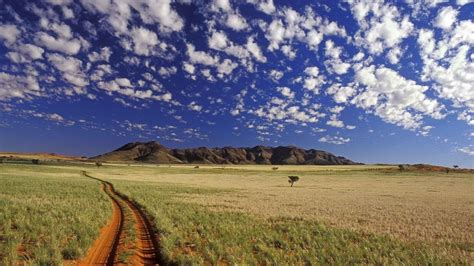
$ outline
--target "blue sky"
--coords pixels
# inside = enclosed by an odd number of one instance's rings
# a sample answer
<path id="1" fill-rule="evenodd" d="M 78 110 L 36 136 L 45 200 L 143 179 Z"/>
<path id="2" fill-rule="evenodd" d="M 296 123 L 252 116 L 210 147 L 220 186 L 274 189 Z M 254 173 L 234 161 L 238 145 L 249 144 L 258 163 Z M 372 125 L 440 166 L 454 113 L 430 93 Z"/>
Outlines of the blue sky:
<path id="1" fill-rule="evenodd" d="M 0 0 L 0 151 L 51 152 L 90 156 L 105 152 L 131 141 L 156 140 L 169 147 L 283 145 L 322 149 L 365 163 L 426 163 L 474 167 L 474 4 L 473 0 L 337 1 L 216 0 L 212 1 L 170 0 L 77 0 L 12 1 Z"/>

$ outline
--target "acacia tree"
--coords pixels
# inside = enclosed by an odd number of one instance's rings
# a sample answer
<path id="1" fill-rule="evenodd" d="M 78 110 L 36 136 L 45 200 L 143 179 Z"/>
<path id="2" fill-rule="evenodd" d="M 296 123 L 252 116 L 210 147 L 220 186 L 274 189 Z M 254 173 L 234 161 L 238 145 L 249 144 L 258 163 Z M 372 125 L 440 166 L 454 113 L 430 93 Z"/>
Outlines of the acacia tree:
<path id="1" fill-rule="evenodd" d="M 295 182 L 296 183 L 299 179 L 299 177 L 297 176 L 288 176 L 289 180 L 288 181 L 291 186 L 292 188 Z"/>
<path id="2" fill-rule="evenodd" d="M 460 167 L 457 165 L 453 165 L 453 168 L 458 169 Z"/>

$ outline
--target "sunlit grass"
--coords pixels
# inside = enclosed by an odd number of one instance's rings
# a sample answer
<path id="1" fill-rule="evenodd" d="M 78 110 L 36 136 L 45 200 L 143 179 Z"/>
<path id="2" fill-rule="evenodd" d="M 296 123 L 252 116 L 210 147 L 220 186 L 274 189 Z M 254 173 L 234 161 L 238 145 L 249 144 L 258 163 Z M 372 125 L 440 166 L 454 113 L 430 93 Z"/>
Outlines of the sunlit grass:
<path id="1" fill-rule="evenodd" d="M 105 194 L 101 192 L 99 183 L 80 175 L 79 171 L 41 166 L 27 165 L 16 165 L 2 164 L 0 169 L 0 257 L 2 266 L 22 262 L 37 265 L 45 265 L 60 264 L 65 260 L 74 260 L 84 256 L 98 235 L 101 227 L 105 225 L 111 214 L 110 202 Z"/>
<path id="2" fill-rule="evenodd" d="M 196 188 L 150 183 L 115 181 L 117 188 L 133 197 L 138 203 L 144 206 L 155 219 L 154 223 L 160 232 L 162 252 L 168 262 L 182 264 L 211 262 L 209 263 L 227 262 L 233 264 L 257 264 L 261 263 L 274 264 L 302 264 L 306 263 L 323 264 L 351 264 L 355 263 L 370 264 L 396 264 L 405 263 L 414 264 L 463 262 L 462 258 L 450 257 L 420 243 L 407 243 L 385 236 L 360 233 L 351 230 L 329 227 L 316 221 L 285 217 L 265 219 L 258 219 L 251 215 L 226 211 L 212 211 L 197 204 L 180 202 L 178 198 L 186 194 L 217 194 L 230 192 L 225 190 Z"/>

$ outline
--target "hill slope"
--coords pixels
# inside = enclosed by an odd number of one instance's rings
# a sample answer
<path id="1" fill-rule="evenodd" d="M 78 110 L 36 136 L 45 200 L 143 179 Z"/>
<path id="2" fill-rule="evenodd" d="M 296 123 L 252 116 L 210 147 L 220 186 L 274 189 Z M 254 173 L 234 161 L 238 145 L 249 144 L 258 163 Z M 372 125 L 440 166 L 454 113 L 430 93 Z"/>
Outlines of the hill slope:
<path id="1" fill-rule="evenodd" d="M 286 146 L 272 147 L 262 146 L 235 148 L 235 147 L 211 148 L 204 147 L 184 149 L 169 149 L 157 142 L 133 142 L 125 145 L 111 152 L 90 158 L 91 160 L 110 161 L 130 161 L 168 164 L 166 163 L 191 164 L 247 164 L 302 165 L 348 165 L 357 163 L 343 157 L 334 155 L 324 151 L 312 149 L 307 150 L 292 146 Z"/>

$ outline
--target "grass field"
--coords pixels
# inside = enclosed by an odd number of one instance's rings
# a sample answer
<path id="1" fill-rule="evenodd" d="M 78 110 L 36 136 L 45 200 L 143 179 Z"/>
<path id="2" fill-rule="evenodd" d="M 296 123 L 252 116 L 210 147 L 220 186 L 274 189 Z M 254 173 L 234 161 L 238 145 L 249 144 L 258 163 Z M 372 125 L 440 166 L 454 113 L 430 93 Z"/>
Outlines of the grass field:
<path id="1" fill-rule="evenodd" d="M 99 190 L 99 184 L 79 177 L 78 171 L 86 169 L 90 175 L 112 182 L 117 190 L 138 202 L 150 215 L 160 235 L 161 252 L 167 262 L 182 264 L 188 263 L 273 264 L 331 264 L 364 263 L 407 264 L 448 263 L 467 264 L 473 263 L 474 175 L 467 173 L 398 172 L 389 166 L 281 166 L 275 172 L 268 166 L 200 166 L 199 170 L 191 166 L 170 166 L 108 165 L 98 168 L 87 166 L 24 166 L 0 165 L 2 182 L 30 183 L 28 191 L 12 193 L 15 189 L 0 188 L 0 199 L 19 200 L 27 194 L 42 193 L 42 197 L 54 199 L 72 186 L 60 186 L 56 189 L 44 189 L 59 184 L 72 183 L 81 187 L 81 194 L 70 192 L 57 202 L 75 198 L 75 202 L 54 204 L 53 209 L 73 204 L 79 205 L 91 199 L 104 205 L 94 203 L 94 207 L 106 209 L 95 215 L 98 219 L 84 224 L 91 236 L 108 215 L 110 206 Z M 7 245 L 2 244 L 0 256 L 17 252 L 18 244 Z M 300 175 L 300 181 L 290 188 L 287 181 L 287 175 Z M 69 243 L 82 255 L 85 245 L 73 240 Z M 70 235 L 75 222 L 65 225 L 62 236 Z M 93 213 L 99 210 L 85 204 L 82 212 Z M 19 236 L 22 230 L 7 231 L 11 239 Z M 61 255 L 62 245 L 48 247 Z M 67 218 L 83 215 L 68 213 Z M 27 202 L 25 206 L 34 204 Z"/>
<path id="2" fill-rule="evenodd" d="M 106 196 L 101 192 L 97 182 L 84 177 L 75 169 L 27 165 L 14 165 L 0 164 L 0 265 L 9 265 L 22 262 L 35 265 L 57 265 L 66 260 L 74 260 L 84 256 L 99 233 L 98 229 L 105 225 L 111 213 L 110 204 Z"/>

